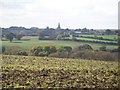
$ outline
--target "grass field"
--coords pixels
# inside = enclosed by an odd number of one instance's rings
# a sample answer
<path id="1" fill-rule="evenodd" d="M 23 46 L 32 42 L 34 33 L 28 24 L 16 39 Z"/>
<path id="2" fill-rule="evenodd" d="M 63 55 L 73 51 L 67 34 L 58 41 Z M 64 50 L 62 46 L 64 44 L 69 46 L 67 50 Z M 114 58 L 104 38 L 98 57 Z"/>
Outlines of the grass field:
<path id="1" fill-rule="evenodd" d="M 114 41 L 102 40 L 95 39 L 87 38 L 79 37 L 76 39 L 81 40 L 86 40 L 93 41 L 106 42 L 113 42 L 114 43 L 118 41 Z"/>
<path id="2" fill-rule="evenodd" d="M 79 42 L 67 41 L 61 41 L 47 40 L 38 40 L 38 37 L 34 36 L 31 37 L 29 36 L 22 38 L 25 39 L 31 39 L 29 41 L 19 40 L 21 41 L 16 40 L 11 43 L 8 41 L 0 41 L 0 44 L 1 42 L 3 46 L 19 46 L 23 48 L 24 49 L 29 49 L 33 47 L 34 46 L 47 46 L 52 45 L 57 47 L 58 48 L 62 46 L 72 46 L 70 47 L 75 48 L 79 46 L 84 44 L 88 44 L 92 46 L 93 49 L 100 49 L 98 48 L 104 45 L 100 44 L 88 43 Z M 107 45 L 107 49 L 114 49 L 118 47 L 114 45 Z"/>
<path id="3" fill-rule="evenodd" d="M 93 41 L 106 42 L 113 42 L 113 43 L 117 42 L 118 36 L 116 35 L 97 35 L 97 37 L 102 37 L 104 39 L 102 40 L 97 39 L 93 38 L 89 38 L 91 37 L 95 37 L 95 35 L 87 35 L 81 34 L 83 35 L 78 35 L 81 37 L 77 37 L 75 38 L 78 40 L 82 40 Z M 66 37 L 66 39 L 72 39 L 72 37 Z M 115 41 L 103 40 L 106 39 L 110 39 Z M 81 36 L 83 36 L 82 38 Z"/>
<path id="4" fill-rule="evenodd" d="M 118 88 L 119 81 L 118 67 L 118 62 L 109 62 L 103 61 L 85 60 L 77 59 L 51 58 L 44 57 L 22 56 L 15 56 L 3 55 L 2 60 L 2 72 L 3 88 L 46 88 L 69 88 L 67 87 L 72 88 L 76 87 L 77 88 Z"/>
<path id="5" fill-rule="evenodd" d="M 97 37 L 103 37 L 105 39 L 118 39 L 118 35 L 97 35 Z M 79 35 L 82 36 L 87 36 L 94 37 L 94 35 Z"/>

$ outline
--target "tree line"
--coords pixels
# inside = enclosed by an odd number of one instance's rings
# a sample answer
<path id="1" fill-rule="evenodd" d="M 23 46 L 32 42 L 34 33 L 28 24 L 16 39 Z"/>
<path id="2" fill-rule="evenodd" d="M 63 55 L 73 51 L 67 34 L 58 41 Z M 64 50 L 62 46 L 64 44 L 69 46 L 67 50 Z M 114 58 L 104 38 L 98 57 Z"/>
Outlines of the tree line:
<path id="1" fill-rule="evenodd" d="M 102 46 L 98 49 L 100 50 L 93 50 L 93 48 L 88 44 L 83 44 L 85 45 L 81 45 L 73 49 L 72 47 L 68 46 L 64 46 L 57 48 L 54 46 L 46 46 L 42 47 L 40 46 L 36 46 L 32 47 L 29 51 L 25 51 L 21 48 L 16 46 L 15 48 L 15 46 L 9 47 L 2 47 L 2 50 L 3 54 L 8 55 L 14 55 L 29 56 L 48 57 L 63 58 L 77 58 L 91 60 L 101 60 L 114 61 L 118 60 L 117 53 L 114 49 L 114 51 L 110 51 L 106 49 L 106 46 Z M 120 52 L 120 47 L 118 49 Z M 13 48 L 15 49 L 12 49 Z"/>
<path id="2" fill-rule="evenodd" d="M 21 39 L 24 35 L 20 33 L 18 34 L 11 33 L 7 33 L 6 35 L 5 33 L 5 38 L 9 40 L 11 43 L 15 37 L 16 40 L 21 40 Z"/>

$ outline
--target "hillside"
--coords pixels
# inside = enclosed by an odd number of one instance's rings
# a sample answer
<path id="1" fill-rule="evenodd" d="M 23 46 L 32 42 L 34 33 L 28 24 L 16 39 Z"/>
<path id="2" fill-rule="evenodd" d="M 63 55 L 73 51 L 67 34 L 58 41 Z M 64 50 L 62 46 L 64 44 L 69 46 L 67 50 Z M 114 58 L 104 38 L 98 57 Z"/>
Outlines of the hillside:
<path id="1" fill-rule="evenodd" d="M 28 50 L 32 48 L 32 47 L 37 45 L 42 46 L 47 46 L 45 45 L 49 46 L 48 45 L 59 47 L 58 48 L 62 46 L 72 46 L 70 47 L 75 48 L 79 46 L 84 44 L 88 44 L 92 46 L 93 49 L 94 47 L 94 50 L 99 50 L 100 47 L 104 45 L 105 44 L 94 43 L 86 42 L 82 42 L 68 41 L 54 40 L 38 40 L 38 36 L 25 36 L 20 40 L 13 40 L 13 42 L 12 43 L 8 41 L 0 41 L 0 45 L 2 42 L 2 45 L 6 47 L 11 46 L 17 46 L 18 48 L 18 46 L 22 48 L 24 51 L 24 49 Z M 112 50 L 117 48 L 119 46 L 115 45 L 106 45 L 106 48 Z M 109 37 L 107 35 L 106 38 L 112 39 L 110 37 L 115 37 L 115 35 L 113 36 L 114 35 L 109 35 Z M 82 40 L 84 40 L 83 37 Z M 88 39 L 90 38 L 85 38 Z"/>
<path id="2" fill-rule="evenodd" d="M 11 88 L 9 87 L 16 88 L 118 88 L 118 63 L 116 62 L 107 62 L 103 61 L 87 60 L 74 59 L 58 58 L 49 58 L 45 57 L 21 56 L 17 56 L 3 55 L 2 60 L 2 70 L 3 88 Z"/>

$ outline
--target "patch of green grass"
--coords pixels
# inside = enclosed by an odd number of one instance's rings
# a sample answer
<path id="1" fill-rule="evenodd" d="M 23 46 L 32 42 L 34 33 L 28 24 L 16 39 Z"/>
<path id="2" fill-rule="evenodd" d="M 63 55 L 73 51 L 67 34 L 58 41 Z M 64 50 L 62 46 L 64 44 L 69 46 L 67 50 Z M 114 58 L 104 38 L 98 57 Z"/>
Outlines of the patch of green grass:
<path id="1" fill-rule="evenodd" d="M 88 43 L 82 42 L 78 42 L 68 41 L 64 41 L 50 40 L 38 40 L 38 37 L 34 36 L 27 36 L 29 37 L 24 37 L 24 39 L 31 39 L 27 41 L 21 40 L 14 40 L 13 42 L 5 41 L 0 41 L 0 44 L 1 42 L 3 46 L 19 46 L 23 48 L 23 49 L 27 49 L 27 50 L 32 48 L 34 46 L 44 46 L 42 47 L 51 45 L 53 46 L 56 46 L 58 48 L 62 46 L 72 46 L 70 47 L 75 48 L 79 46 L 84 44 L 88 44 L 92 46 L 93 49 L 100 49 L 98 48 L 104 45 L 100 44 Z M 107 45 L 107 49 L 114 49 L 118 47 L 114 45 Z"/>
<path id="2" fill-rule="evenodd" d="M 117 39 L 118 37 L 118 35 L 98 35 L 98 37 L 102 37 L 106 39 Z"/>
<path id="3" fill-rule="evenodd" d="M 103 40 L 94 39 L 90 38 L 79 37 L 75 39 L 82 40 L 93 41 L 106 42 L 111 42 L 115 43 L 117 41 L 113 41 Z"/>
<path id="4" fill-rule="evenodd" d="M 117 39 L 118 37 L 118 35 L 96 35 L 98 37 L 103 37 L 105 39 Z M 79 35 L 81 36 L 85 36 L 94 37 L 95 35 Z"/>

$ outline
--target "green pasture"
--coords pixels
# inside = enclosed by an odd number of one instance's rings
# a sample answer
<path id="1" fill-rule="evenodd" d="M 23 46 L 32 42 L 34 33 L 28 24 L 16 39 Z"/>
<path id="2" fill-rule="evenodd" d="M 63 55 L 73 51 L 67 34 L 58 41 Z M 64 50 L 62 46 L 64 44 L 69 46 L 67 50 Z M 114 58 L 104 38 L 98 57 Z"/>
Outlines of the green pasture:
<path id="1" fill-rule="evenodd" d="M 98 37 L 102 37 L 106 39 L 117 39 L 119 37 L 116 35 L 98 35 Z"/>
<path id="2" fill-rule="evenodd" d="M 115 41 L 102 40 L 95 39 L 89 38 L 79 37 L 76 39 L 81 40 L 86 40 L 93 41 L 106 42 L 117 42 Z"/>
<path id="3" fill-rule="evenodd" d="M 50 40 L 38 40 L 38 37 L 36 36 L 28 36 L 21 38 L 24 40 L 13 40 L 13 42 L 7 41 L 0 41 L 1 44 L 2 42 L 2 46 L 18 46 L 24 48 L 22 49 L 27 49 L 27 50 L 33 47 L 34 46 L 51 46 L 49 45 L 56 46 L 58 48 L 62 46 L 72 46 L 70 47 L 75 48 L 79 46 L 84 44 L 88 44 L 92 46 L 92 48 L 96 50 L 96 49 L 100 49 L 98 48 L 104 45 L 102 44 L 98 44 L 90 43 L 78 42 L 68 41 L 64 41 Z M 118 47 L 114 45 L 107 45 L 107 49 L 114 49 Z M 29 39 L 31 40 L 26 40 Z"/>
<path id="4" fill-rule="evenodd" d="M 113 43 L 117 42 L 118 36 L 116 35 L 96 35 L 98 37 L 102 37 L 104 39 L 112 39 L 116 41 L 101 40 L 92 38 L 90 38 L 88 37 L 95 37 L 95 35 L 83 35 L 84 34 L 78 36 L 87 36 L 88 38 L 84 37 L 76 37 L 76 39 L 81 40 L 93 41 L 106 42 L 113 42 Z M 65 37 L 65 39 L 72 39 L 72 37 Z"/>
<path id="5" fill-rule="evenodd" d="M 95 37 L 93 36 L 102 37 L 105 39 L 118 39 L 118 35 L 79 35 L 82 36 L 86 36 Z"/>

